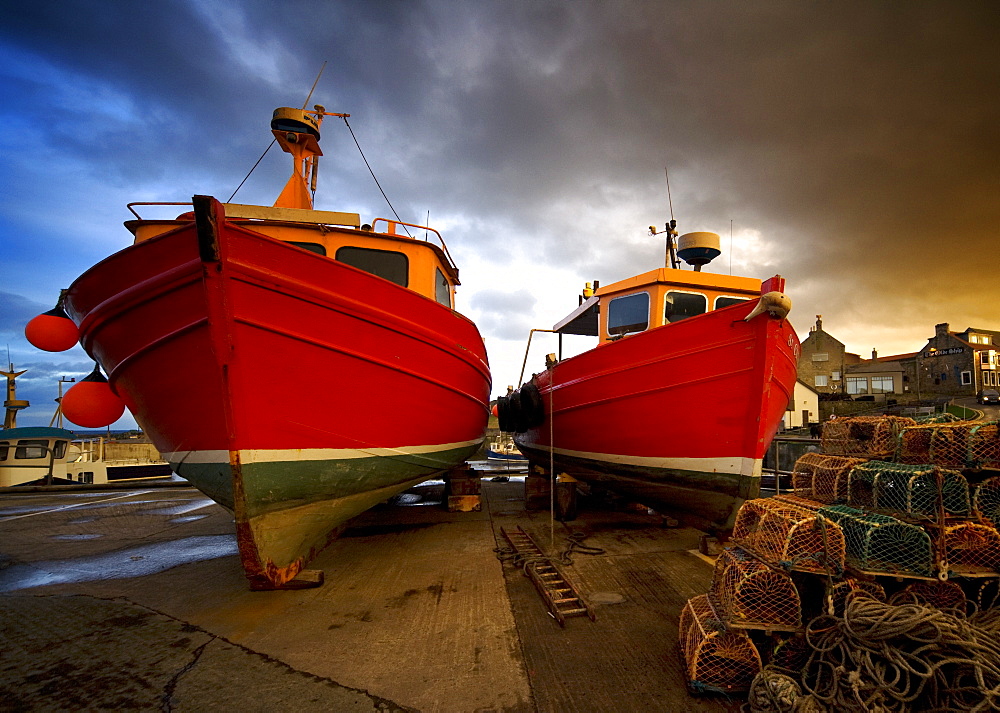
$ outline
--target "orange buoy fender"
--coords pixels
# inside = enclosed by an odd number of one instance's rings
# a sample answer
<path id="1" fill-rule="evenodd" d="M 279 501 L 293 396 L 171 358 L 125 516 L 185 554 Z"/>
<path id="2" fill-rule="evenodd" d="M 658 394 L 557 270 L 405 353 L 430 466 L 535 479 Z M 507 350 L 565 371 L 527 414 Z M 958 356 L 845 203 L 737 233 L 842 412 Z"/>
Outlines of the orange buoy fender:
<path id="1" fill-rule="evenodd" d="M 49 311 L 39 315 L 30 320 L 25 327 L 25 336 L 32 345 L 41 350 L 52 352 L 59 352 L 67 350 L 76 345 L 79 339 L 79 331 L 75 323 L 71 320 L 63 309 L 60 302 L 56 307 Z"/>
<path id="2" fill-rule="evenodd" d="M 69 389 L 62 398 L 61 407 L 63 415 L 70 421 L 79 426 L 89 428 L 103 428 L 117 421 L 125 411 L 125 402 L 114 393 L 107 380 L 101 372 L 98 365 L 92 373 Z"/>

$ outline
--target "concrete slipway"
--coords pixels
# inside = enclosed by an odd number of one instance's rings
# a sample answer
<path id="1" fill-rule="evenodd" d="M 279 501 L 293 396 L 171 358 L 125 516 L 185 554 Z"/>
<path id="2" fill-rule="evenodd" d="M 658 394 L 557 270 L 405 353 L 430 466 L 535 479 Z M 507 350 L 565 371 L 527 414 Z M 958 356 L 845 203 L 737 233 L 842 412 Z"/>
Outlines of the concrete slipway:
<path id="1" fill-rule="evenodd" d="M 322 588 L 250 593 L 238 560 L 231 516 L 191 487 L 0 495 L 0 708 L 7 711 L 75 710 L 406 711 L 736 711 L 736 701 L 688 696 L 676 649 L 678 615 L 686 599 L 709 589 L 711 565 L 694 554 L 700 533 L 687 527 L 664 528 L 657 516 L 583 504 L 577 521 L 550 524 L 548 513 L 525 512 L 523 482 L 483 481 L 482 512 L 448 513 L 440 505 L 442 485 L 427 484 L 363 515 L 310 565 L 326 572 Z M 496 556 L 501 527 L 523 526 L 547 551 L 554 528 L 556 550 L 565 549 L 567 533 L 581 530 L 604 555 L 577 555 L 566 571 L 573 584 L 596 604 L 597 621 L 575 617 L 559 628 L 528 579 Z"/>

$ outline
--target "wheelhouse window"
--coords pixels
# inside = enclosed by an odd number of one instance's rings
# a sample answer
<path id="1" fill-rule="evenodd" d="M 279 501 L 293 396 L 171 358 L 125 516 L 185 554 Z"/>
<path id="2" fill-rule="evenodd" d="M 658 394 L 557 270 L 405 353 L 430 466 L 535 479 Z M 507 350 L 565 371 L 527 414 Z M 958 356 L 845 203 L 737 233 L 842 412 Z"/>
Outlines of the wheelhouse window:
<path id="1" fill-rule="evenodd" d="M 672 323 L 677 322 L 687 318 L 703 314 L 707 311 L 707 298 L 703 294 L 671 291 L 666 294 L 665 311 L 665 321 Z"/>
<path id="2" fill-rule="evenodd" d="M 18 440 L 15 452 L 15 459 L 35 459 L 42 458 L 48 455 L 48 440 Z"/>
<path id="3" fill-rule="evenodd" d="M 450 284 L 441 270 L 436 267 L 435 288 L 435 298 L 437 302 L 446 306 L 451 307 L 451 301 Z"/>
<path id="4" fill-rule="evenodd" d="M 862 394 L 868 394 L 868 377 L 853 377 L 849 376 L 845 378 L 846 389 L 846 393 L 853 395 Z"/>
<path id="5" fill-rule="evenodd" d="M 325 246 L 321 244 L 308 242 L 304 242 L 288 241 L 290 244 L 323 256 L 327 255 Z"/>
<path id="6" fill-rule="evenodd" d="M 9 452 L 9 442 L 0 442 L 0 461 L 4 461 L 8 458 Z"/>
<path id="7" fill-rule="evenodd" d="M 608 311 L 608 333 L 613 336 L 621 336 L 633 332 L 640 332 L 646 330 L 649 324 L 649 306 L 650 302 L 649 293 L 642 292 L 612 299 L 609 304 Z"/>
<path id="8" fill-rule="evenodd" d="M 718 296 L 715 301 L 715 309 L 719 309 L 748 301 L 751 298 L 727 296 Z"/>
<path id="9" fill-rule="evenodd" d="M 404 287 L 408 287 L 408 259 L 406 255 L 399 252 L 349 246 L 338 248 L 335 259 Z"/>

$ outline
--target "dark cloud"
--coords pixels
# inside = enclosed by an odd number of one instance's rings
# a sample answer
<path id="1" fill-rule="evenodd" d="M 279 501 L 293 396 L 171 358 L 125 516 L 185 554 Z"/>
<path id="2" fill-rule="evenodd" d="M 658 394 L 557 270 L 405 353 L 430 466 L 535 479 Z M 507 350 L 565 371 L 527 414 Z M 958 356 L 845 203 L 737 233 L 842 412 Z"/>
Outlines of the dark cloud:
<path id="1" fill-rule="evenodd" d="M 544 303 L 499 298 L 548 288 L 519 282 L 525 261 L 608 283 L 661 264 L 663 243 L 645 230 L 670 218 L 663 171 L 669 167 L 673 208 L 681 229 L 759 235 L 761 251 L 745 265 L 750 275 L 785 274 L 797 324 L 804 333 L 817 312 L 835 334 L 839 325 L 883 350 L 880 339 L 917 339 L 938 321 L 1000 328 L 992 264 L 1000 215 L 1000 61 L 996 50 L 1000 13 L 997 3 L 744 2 L 304 2 L 174 2 L 31 3 L 8 15 L 0 29 L 7 125 L 2 166 L 22 184 L 1 201 L 0 238 L 24 267 L 32 260 L 27 241 L 55 240 L 52 295 L 100 255 L 122 246 L 120 207 L 126 200 L 182 200 L 199 191 L 227 198 L 271 139 L 264 121 L 275 106 L 301 103 L 324 60 L 329 63 L 311 101 L 352 115 L 350 122 L 381 184 L 404 219 L 455 224 L 446 238 L 456 253 L 491 255 L 495 269 L 476 285 L 463 273 L 462 298 L 487 338 L 506 339 L 538 314 Z M 342 121 L 331 117 L 324 126 L 324 152 L 319 207 L 359 211 L 371 217 L 390 213 Z M 273 149 L 237 197 L 242 202 L 271 202 L 287 171 L 286 158 Z M 73 246 L 59 207 L 65 199 L 81 232 L 103 236 Z M 37 300 L 42 296 L 21 276 L 6 288 Z"/>

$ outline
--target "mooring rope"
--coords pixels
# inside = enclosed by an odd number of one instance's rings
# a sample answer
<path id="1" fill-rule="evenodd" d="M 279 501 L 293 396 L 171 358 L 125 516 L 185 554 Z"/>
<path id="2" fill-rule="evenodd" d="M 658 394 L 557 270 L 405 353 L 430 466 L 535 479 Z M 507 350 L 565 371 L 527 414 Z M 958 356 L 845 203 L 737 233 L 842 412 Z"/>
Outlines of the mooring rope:
<path id="1" fill-rule="evenodd" d="M 977 711 L 1000 710 L 1000 613 L 991 610 L 966 617 L 960 609 L 944 610 L 918 603 L 889 604 L 862 596 L 848 599 L 843 616 L 821 615 L 806 626 L 805 637 L 812 652 L 799 680 L 786 681 L 793 672 L 765 668 L 753 684 L 748 702 L 751 711 L 774 712 L 817 710 L 849 711 L 858 713 L 908 711 L 915 707 L 927 711 Z"/>

